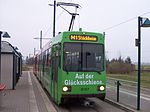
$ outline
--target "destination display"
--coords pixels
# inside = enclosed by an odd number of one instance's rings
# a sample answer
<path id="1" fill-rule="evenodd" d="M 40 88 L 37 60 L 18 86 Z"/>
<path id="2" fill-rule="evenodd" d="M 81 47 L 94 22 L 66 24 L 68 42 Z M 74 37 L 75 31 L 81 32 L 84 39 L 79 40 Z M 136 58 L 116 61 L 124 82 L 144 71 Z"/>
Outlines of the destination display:
<path id="1" fill-rule="evenodd" d="M 98 40 L 97 36 L 83 35 L 70 35 L 69 39 L 70 37 L 70 40 L 81 41 L 97 41 Z"/>

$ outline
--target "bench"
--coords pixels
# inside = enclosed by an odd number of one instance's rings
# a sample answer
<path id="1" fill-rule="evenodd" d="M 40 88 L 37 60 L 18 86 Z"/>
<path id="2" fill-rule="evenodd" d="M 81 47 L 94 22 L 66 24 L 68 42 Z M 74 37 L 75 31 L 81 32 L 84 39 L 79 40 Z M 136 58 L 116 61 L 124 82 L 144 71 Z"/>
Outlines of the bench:
<path id="1" fill-rule="evenodd" d="M 0 84 L 0 91 L 4 90 L 6 86 L 5 84 Z"/>

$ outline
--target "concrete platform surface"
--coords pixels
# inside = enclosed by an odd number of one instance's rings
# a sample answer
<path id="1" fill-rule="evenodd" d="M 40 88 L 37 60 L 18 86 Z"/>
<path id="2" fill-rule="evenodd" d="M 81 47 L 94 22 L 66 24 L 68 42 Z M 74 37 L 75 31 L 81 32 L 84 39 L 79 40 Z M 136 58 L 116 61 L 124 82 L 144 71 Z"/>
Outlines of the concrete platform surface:
<path id="1" fill-rule="evenodd" d="M 57 112 L 53 106 L 52 102 L 50 101 L 41 87 L 35 76 L 30 72 L 23 72 L 22 76 L 20 77 L 19 81 L 16 86 L 15 89 L 16 90 L 4 90 L 4 91 L 0 93 L 1 95 L 0 108 L 0 112 Z"/>

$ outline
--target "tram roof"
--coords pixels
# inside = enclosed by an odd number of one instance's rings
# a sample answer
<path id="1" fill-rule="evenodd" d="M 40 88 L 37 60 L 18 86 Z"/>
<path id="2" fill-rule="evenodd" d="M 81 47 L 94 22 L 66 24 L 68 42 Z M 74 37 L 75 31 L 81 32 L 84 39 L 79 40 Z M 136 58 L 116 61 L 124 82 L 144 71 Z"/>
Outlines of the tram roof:
<path id="1" fill-rule="evenodd" d="M 62 39 L 65 39 L 65 35 L 77 34 L 82 35 L 87 35 L 85 34 L 90 35 L 103 35 L 101 33 L 93 32 L 79 31 L 63 31 L 65 32 L 61 32 L 57 35 L 55 36 L 57 37 L 50 38 L 50 40 L 46 43 L 48 44 L 45 44 L 41 50 L 37 53 L 37 55 L 42 54 L 40 53 L 45 51 L 53 45 L 59 43 L 60 43 L 64 40 Z"/>

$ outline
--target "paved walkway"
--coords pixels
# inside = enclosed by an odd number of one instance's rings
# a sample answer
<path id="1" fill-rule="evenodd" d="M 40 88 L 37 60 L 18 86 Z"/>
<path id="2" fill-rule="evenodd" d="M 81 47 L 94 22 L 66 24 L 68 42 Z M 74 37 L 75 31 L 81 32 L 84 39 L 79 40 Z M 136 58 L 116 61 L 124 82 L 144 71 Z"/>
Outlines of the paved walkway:
<path id="1" fill-rule="evenodd" d="M 15 89 L 16 90 L 4 90 L 1 96 L 0 112 L 56 112 L 56 111 L 52 104 L 46 95 L 38 82 L 36 78 L 32 73 L 28 72 L 23 72 L 22 76 L 20 77 L 19 81 L 16 86 Z"/>

